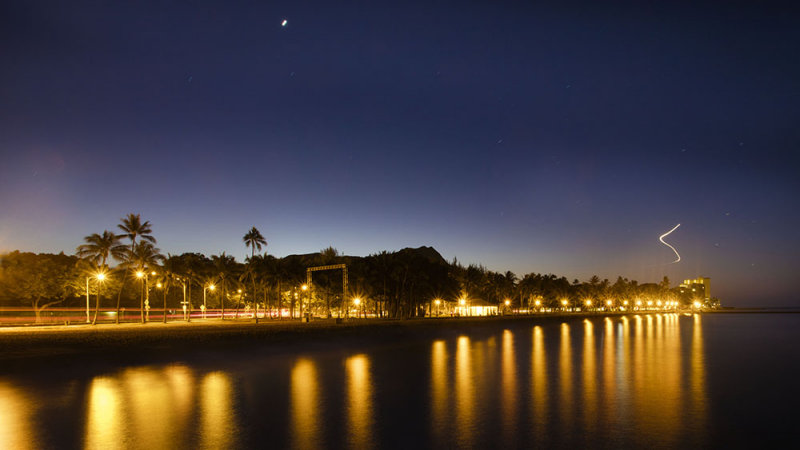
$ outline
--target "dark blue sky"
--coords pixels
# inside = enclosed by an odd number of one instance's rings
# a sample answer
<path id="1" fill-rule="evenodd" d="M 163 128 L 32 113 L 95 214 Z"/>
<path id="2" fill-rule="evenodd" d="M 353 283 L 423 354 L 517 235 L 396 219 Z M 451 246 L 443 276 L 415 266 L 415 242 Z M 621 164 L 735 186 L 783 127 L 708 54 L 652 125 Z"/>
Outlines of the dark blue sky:
<path id="1" fill-rule="evenodd" d="M 122 215 L 135 211 L 152 222 L 162 251 L 246 254 L 240 237 L 255 224 L 267 238 L 269 252 L 278 256 L 316 251 L 331 244 L 349 255 L 431 244 L 449 259 L 481 263 L 494 270 L 550 272 L 574 278 L 627 276 L 642 282 L 710 275 L 713 293 L 733 305 L 796 303 L 796 273 L 800 265 L 797 158 L 800 148 L 800 13 L 780 3 L 562 2 L 532 6 L 524 2 L 184 2 L 27 2 L 0 5 L 0 250 L 73 251 L 85 235 L 113 228 Z M 684 259 L 668 266 L 674 255 L 657 238 L 678 223 L 683 225 L 668 238 Z"/>

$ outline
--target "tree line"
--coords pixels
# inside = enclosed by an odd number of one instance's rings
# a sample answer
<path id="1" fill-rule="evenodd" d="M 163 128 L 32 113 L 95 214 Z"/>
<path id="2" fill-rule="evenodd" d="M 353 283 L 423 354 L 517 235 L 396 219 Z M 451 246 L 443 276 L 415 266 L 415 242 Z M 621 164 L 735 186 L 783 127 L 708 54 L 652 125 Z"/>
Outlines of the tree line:
<path id="1" fill-rule="evenodd" d="M 511 271 L 495 272 L 475 264 L 464 266 L 456 260 L 447 261 L 432 247 L 408 248 L 393 252 L 384 251 L 363 257 L 342 255 L 333 246 L 311 254 L 276 257 L 265 252 L 267 241 L 255 226 L 241 238 L 251 255 L 241 262 L 224 252 L 210 257 L 199 253 L 163 254 L 157 247 L 151 224 L 136 214 L 129 214 L 120 220 L 116 232 L 106 230 L 86 236 L 74 255 L 32 253 L 16 251 L 0 256 L 0 306 L 28 306 L 33 310 L 38 321 L 43 310 L 54 305 L 79 306 L 87 296 L 94 300 L 92 323 L 96 323 L 100 307 L 115 309 L 115 321 L 119 322 L 121 308 L 138 309 L 143 323 L 150 307 L 159 307 L 165 311 L 186 305 L 195 310 L 202 305 L 238 316 L 243 311 L 261 310 L 265 317 L 283 318 L 282 310 L 294 318 L 302 303 L 307 311 L 318 316 L 347 316 L 353 298 L 361 299 L 366 310 L 379 317 L 412 318 L 431 314 L 434 299 L 447 303 L 465 299 L 496 306 L 507 311 L 600 307 L 618 307 L 641 299 L 678 302 L 686 305 L 698 299 L 670 287 L 667 276 L 659 283 L 643 283 L 619 277 L 614 282 L 594 276 L 584 282 L 550 274 L 529 273 L 519 277 Z M 343 292 L 341 273 L 332 271 L 315 272 L 311 289 L 302 291 L 308 267 L 346 263 L 349 277 L 349 292 Z"/>

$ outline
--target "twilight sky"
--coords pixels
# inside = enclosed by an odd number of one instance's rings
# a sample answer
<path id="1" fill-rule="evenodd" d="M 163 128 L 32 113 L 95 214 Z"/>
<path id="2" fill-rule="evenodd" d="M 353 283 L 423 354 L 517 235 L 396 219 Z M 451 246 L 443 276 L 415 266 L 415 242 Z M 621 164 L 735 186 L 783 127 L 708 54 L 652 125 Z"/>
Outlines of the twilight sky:
<path id="1" fill-rule="evenodd" d="M 268 252 L 278 256 L 317 251 L 329 245 L 354 256 L 427 244 L 464 263 L 482 263 L 492 270 L 554 273 L 574 279 L 630 277 L 642 282 L 710 275 L 713 293 L 730 306 L 798 304 L 796 273 L 800 267 L 798 155 L 800 151 L 800 18 L 797 7 L 767 2 L 552 2 L 382 2 L 203 2 L 53 2 L 31 1 L 0 4 L 0 251 L 72 252 L 86 234 L 114 228 L 124 213 L 136 212 L 152 222 L 161 251 L 247 254 L 241 236 L 256 225 L 269 241 Z M 680 222 L 681 226 L 667 238 L 684 259 L 672 265 L 673 253 L 657 237 Z"/>

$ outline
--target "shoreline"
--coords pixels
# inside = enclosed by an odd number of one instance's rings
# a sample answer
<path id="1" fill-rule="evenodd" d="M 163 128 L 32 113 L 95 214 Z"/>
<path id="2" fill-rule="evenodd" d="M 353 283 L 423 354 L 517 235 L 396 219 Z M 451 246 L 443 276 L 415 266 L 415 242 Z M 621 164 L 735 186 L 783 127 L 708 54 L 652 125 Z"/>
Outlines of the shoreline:
<path id="1" fill-rule="evenodd" d="M 419 338 L 446 337 L 495 327 L 499 324 L 534 324 L 577 319 L 665 314 L 657 311 L 637 312 L 580 312 L 484 317 L 397 319 L 348 319 L 338 324 L 334 319 L 317 319 L 307 323 L 296 321 L 262 320 L 257 325 L 252 319 L 237 322 L 217 319 L 200 319 L 189 322 L 174 322 L 124 323 L 117 325 L 51 325 L 31 327 L 0 327 L 0 360 L 6 368 L 51 362 L 53 358 L 60 361 L 113 362 L 144 362 L 178 358 L 186 358 L 210 353 L 248 351 L 256 350 L 261 352 L 298 350 L 300 344 L 329 347 L 347 341 L 362 344 L 372 343 L 391 344 Z M 703 314 L 752 313 L 800 313 L 800 311 L 781 311 L 733 309 L 701 312 Z"/>

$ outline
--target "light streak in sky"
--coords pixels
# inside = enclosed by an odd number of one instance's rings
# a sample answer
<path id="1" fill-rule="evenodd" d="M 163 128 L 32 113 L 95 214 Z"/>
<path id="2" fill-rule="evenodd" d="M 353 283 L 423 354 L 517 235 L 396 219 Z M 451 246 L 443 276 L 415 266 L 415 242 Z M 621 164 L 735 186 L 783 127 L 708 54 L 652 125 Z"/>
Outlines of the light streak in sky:
<path id="1" fill-rule="evenodd" d="M 679 254 L 675 248 L 663 240 L 663 239 L 677 229 L 680 225 L 681 224 L 677 224 L 677 225 L 667 232 L 663 234 L 659 237 L 659 241 L 673 250 L 677 258 L 676 260 L 670 263 L 671 264 L 678 263 L 681 259 L 681 258 Z"/>

